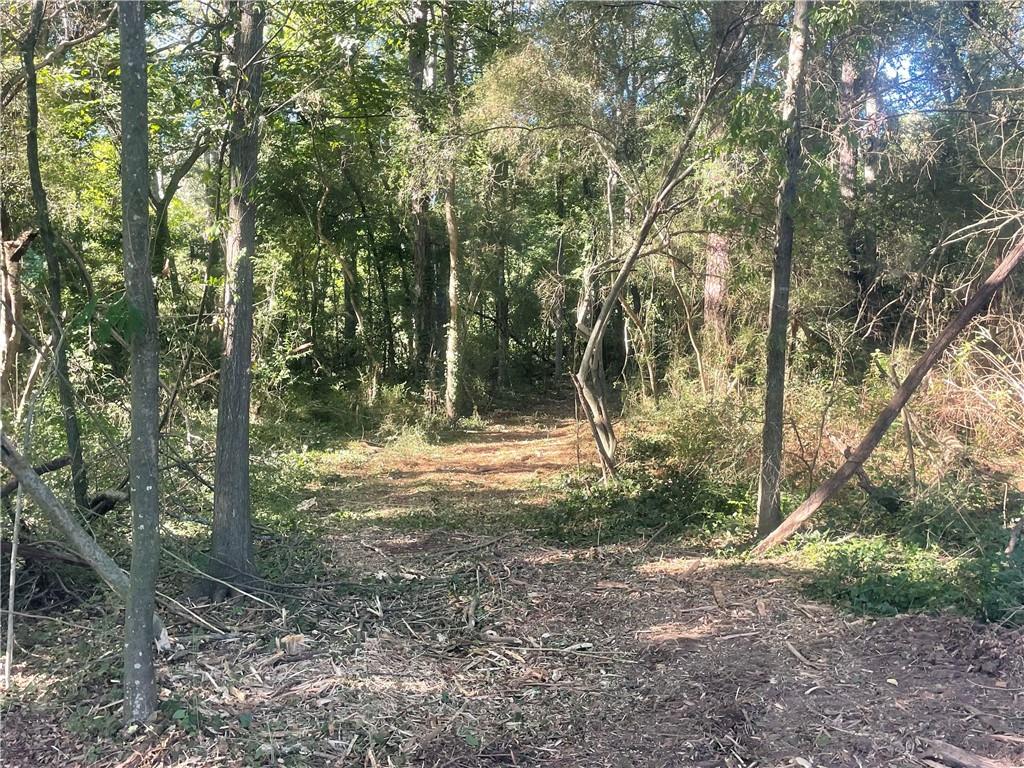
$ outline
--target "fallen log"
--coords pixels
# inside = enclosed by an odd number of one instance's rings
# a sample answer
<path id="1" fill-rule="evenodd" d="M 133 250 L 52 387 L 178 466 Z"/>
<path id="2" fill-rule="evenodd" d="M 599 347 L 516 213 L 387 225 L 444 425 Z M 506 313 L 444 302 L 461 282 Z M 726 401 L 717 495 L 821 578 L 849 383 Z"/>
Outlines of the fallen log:
<path id="1" fill-rule="evenodd" d="M 27 460 L 17 449 L 5 434 L 0 439 L 0 456 L 2 463 L 20 483 L 23 489 L 46 517 L 66 538 L 74 550 L 123 601 L 127 598 L 129 587 L 129 577 L 121 568 L 77 521 L 60 502 Z M 154 638 L 161 649 L 170 648 L 170 643 L 164 624 L 158 615 L 154 614 L 153 620 Z"/>
<path id="2" fill-rule="evenodd" d="M 994 295 L 1024 258 L 1024 235 L 1016 242 L 982 285 L 918 360 L 860 443 L 838 470 L 824 482 L 777 528 L 773 531 L 752 550 L 755 555 L 763 555 L 770 549 L 786 540 L 824 504 L 834 496 L 864 464 L 928 373 L 940 359 L 950 345 L 974 317 L 988 305 Z"/>

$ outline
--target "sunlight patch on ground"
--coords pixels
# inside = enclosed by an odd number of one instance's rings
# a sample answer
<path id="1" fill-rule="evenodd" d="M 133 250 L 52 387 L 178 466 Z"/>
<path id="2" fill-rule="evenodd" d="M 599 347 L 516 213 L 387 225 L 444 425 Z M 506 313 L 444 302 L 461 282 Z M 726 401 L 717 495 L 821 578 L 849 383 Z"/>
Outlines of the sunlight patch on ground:
<path id="1" fill-rule="evenodd" d="M 704 621 L 699 625 L 686 624 L 679 622 L 667 622 L 651 626 L 636 633 L 637 640 L 651 644 L 659 644 L 702 640 L 714 636 L 716 623 Z"/>
<path id="2" fill-rule="evenodd" d="M 678 557 L 676 558 L 666 558 L 642 564 L 636 568 L 637 573 L 648 575 L 683 576 L 688 576 L 701 569 L 705 562 L 705 558 Z"/>

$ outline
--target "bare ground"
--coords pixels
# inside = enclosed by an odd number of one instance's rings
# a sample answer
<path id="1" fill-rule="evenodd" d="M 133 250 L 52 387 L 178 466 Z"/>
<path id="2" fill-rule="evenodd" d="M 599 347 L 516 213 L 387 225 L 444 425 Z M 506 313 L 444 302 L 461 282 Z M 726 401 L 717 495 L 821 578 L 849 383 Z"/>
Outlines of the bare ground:
<path id="1" fill-rule="evenodd" d="M 0 766 L 339 766 L 759 766 L 953 766 L 930 756 L 934 739 L 992 759 L 999 766 L 1024 765 L 1024 638 L 1019 631 L 980 626 L 955 615 L 864 619 L 801 596 L 798 574 L 781 561 L 755 567 L 707 557 L 659 540 L 583 548 L 550 546 L 509 528 L 484 535 L 429 525 L 457 512 L 497 519 L 516 504 L 544 504 L 553 477 L 591 459 L 573 421 L 542 416 L 506 419 L 452 444 L 412 452 L 362 443 L 330 459 L 327 473 L 309 487 L 308 514 L 324 518 L 329 544 L 295 556 L 324 560 L 324 579 L 312 585 L 278 583 L 263 604 L 242 599 L 196 611 L 227 635 L 180 626 L 178 649 L 161 663 L 165 714 L 138 734 L 118 733 L 116 622 L 93 607 L 65 615 L 63 625 L 22 619 L 24 647 L 18 656 L 14 690 L 5 705 Z M 422 531 L 389 524 L 410 512 L 422 516 Z"/>

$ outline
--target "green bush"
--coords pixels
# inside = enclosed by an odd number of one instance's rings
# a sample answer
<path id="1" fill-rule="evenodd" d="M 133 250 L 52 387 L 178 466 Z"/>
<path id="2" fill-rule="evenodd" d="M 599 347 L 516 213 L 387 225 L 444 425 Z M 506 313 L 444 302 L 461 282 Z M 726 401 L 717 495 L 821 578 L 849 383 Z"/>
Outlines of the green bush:
<path id="1" fill-rule="evenodd" d="M 539 522 L 542 535 L 568 542 L 618 541 L 641 537 L 659 531 L 666 537 L 687 533 L 709 536 L 750 526 L 749 488 L 716 484 L 701 472 L 685 473 L 673 471 L 658 474 L 636 469 L 627 469 L 607 485 L 599 482 L 570 485 L 550 509 L 545 510 Z"/>
<path id="2" fill-rule="evenodd" d="M 803 540 L 801 557 L 812 569 L 806 588 L 811 596 L 840 603 L 857 612 L 887 615 L 952 609 L 988 621 L 1022 621 L 1019 613 L 1024 605 L 1024 558 L 1019 554 L 1004 556 L 1005 537 L 990 539 L 984 552 L 972 551 L 954 557 L 935 545 L 928 545 L 881 535 L 848 537 L 838 540 L 812 535 Z"/>

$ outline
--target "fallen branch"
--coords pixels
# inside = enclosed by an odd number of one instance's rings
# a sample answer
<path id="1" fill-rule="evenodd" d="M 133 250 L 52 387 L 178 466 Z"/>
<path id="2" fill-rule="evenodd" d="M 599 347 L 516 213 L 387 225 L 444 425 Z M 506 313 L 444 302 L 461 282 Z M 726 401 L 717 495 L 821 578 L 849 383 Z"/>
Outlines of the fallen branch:
<path id="1" fill-rule="evenodd" d="M 74 550 L 103 580 L 123 601 L 127 598 L 129 587 L 129 577 L 121 568 L 77 521 L 60 502 L 5 434 L 0 439 L 3 466 L 11 472 L 47 519 L 64 535 Z M 159 616 L 154 613 L 154 637 L 159 648 L 170 649 L 170 641 L 163 623 Z"/>
<path id="2" fill-rule="evenodd" d="M 32 542 L 27 543 L 23 541 L 18 544 L 17 555 L 28 561 L 46 561 L 59 562 L 76 566 L 89 567 L 89 563 L 76 555 L 47 548 L 38 543 Z M 0 542 L 0 554 L 5 558 L 10 557 L 12 550 L 11 542 L 5 540 Z"/>
<path id="3" fill-rule="evenodd" d="M 70 456 L 62 456 L 32 467 L 33 472 L 38 475 L 41 475 L 61 469 L 70 465 L 71 461 Z M 5 498 L 16 491 L 19 485 L 19 480 L 15 477 L 0 487 L 0 499 Z"/>
<path id="4" fill-rule="evenodd" d="M 1005 762 L 980 756 L 966 751 L 953 745 L 937 740 L 926 740 L 927 749 L 925 756 L 939 760 L 952 768 L 1016 768 L 1012 765 Z"/>
<path id="5" fill-rule="evenodd" d="M 925 376 L 941 358 L 952 342 L 975 316 L 988 305 L 994 295 L 1024 258 L 1024 235 L 1016 241 L 1007 254 L 973 296 L 921 356 L 860 443 L 838 470 L 815 490 L 783 523 L 754 548 L 754 555 L 763 555 L 770 549 L 786 540 L 824 504 L 835 495 L 868 459 L 884 435 L 921 383 Z"/>

